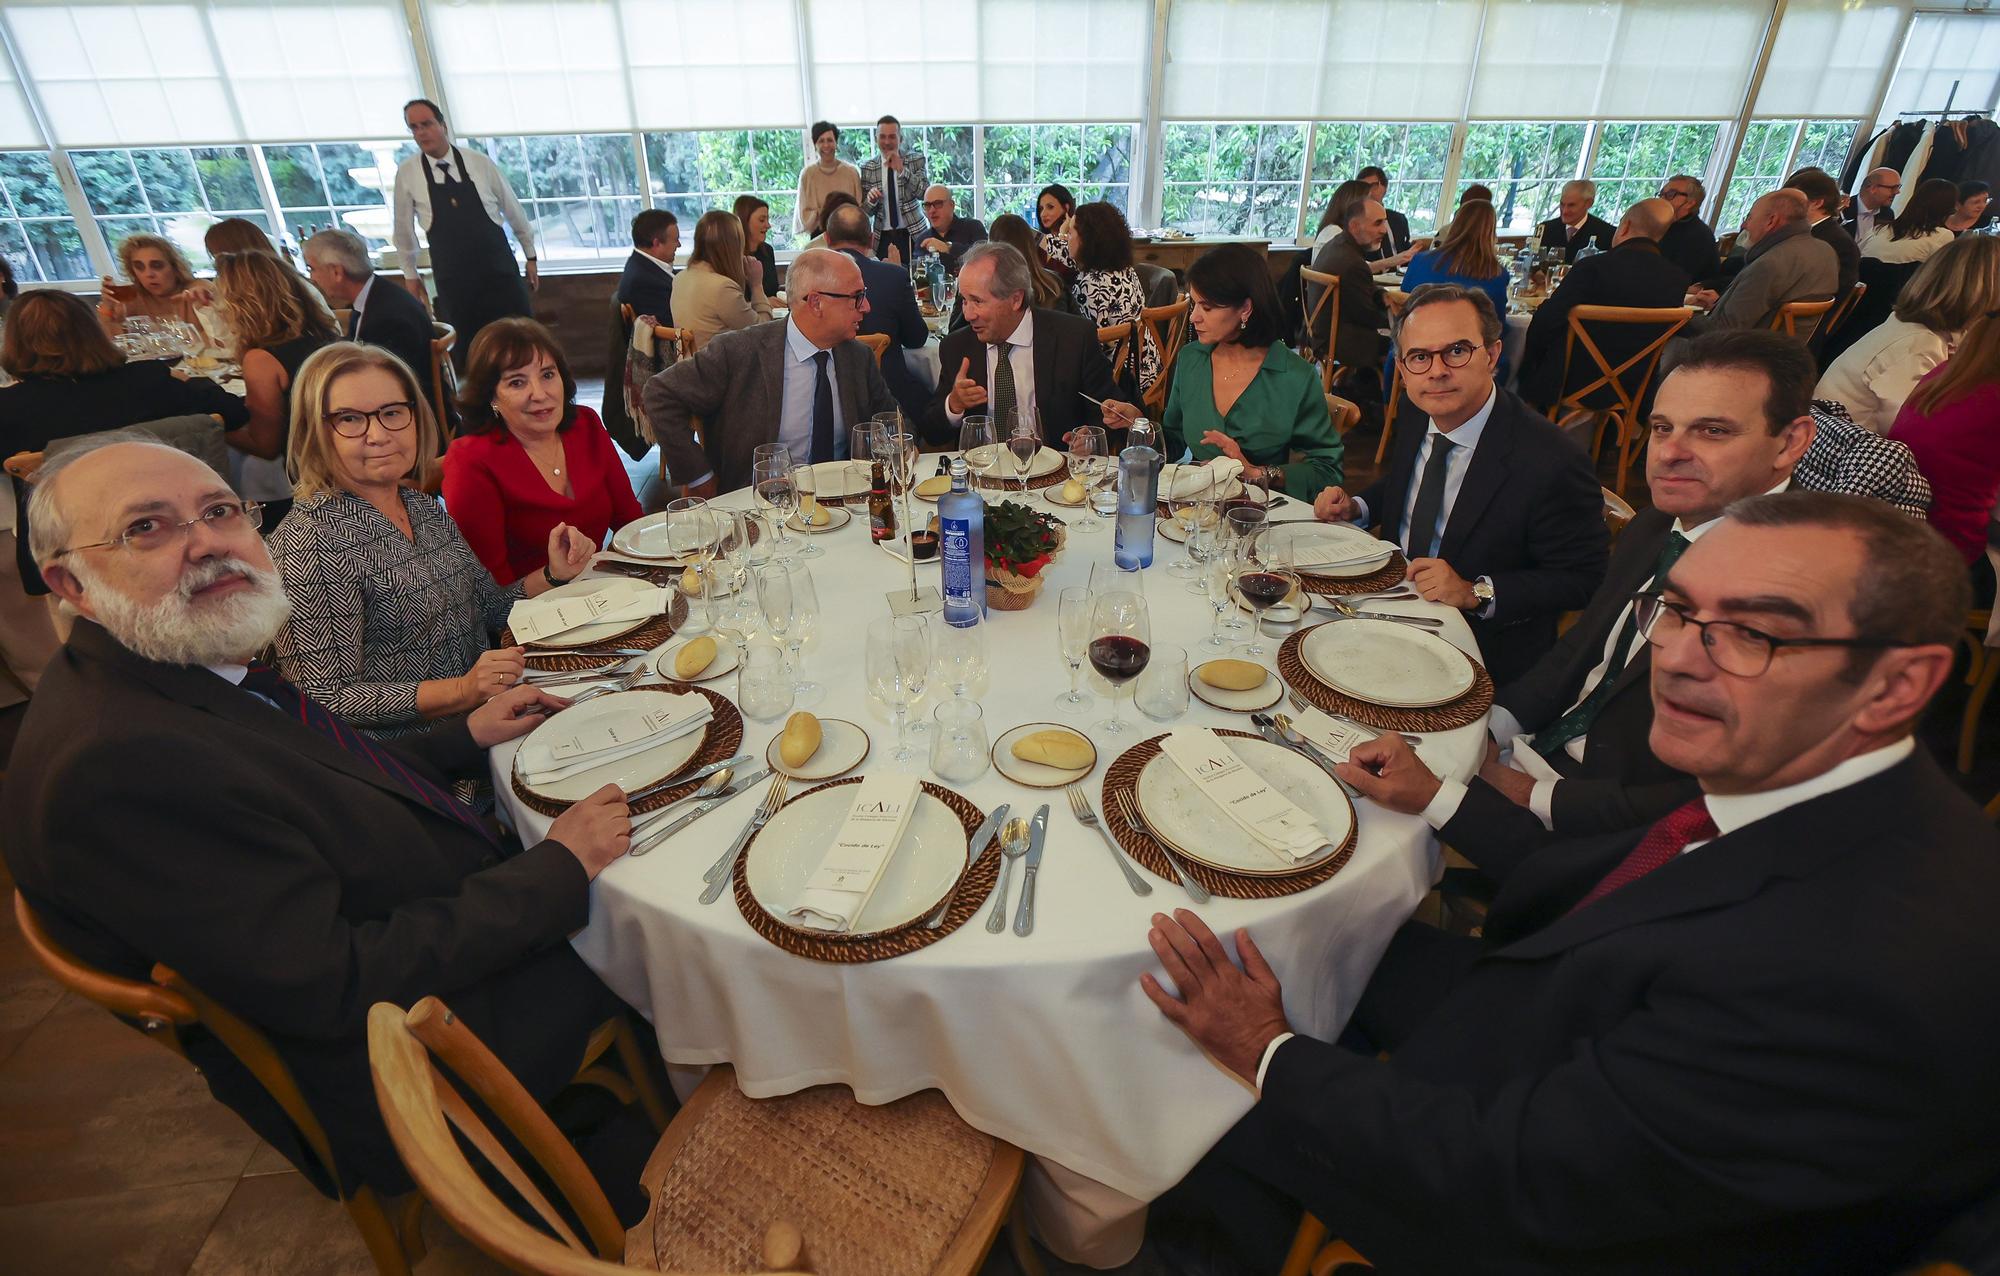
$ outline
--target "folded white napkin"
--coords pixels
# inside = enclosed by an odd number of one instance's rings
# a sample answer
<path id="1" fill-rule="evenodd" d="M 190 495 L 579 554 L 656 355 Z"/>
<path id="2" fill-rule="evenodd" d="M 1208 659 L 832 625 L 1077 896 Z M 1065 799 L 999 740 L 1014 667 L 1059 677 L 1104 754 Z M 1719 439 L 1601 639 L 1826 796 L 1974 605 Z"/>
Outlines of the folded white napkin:
<path id="1" fill-rule="evenodd" d="M 662 588 L 635 592 L 619 582 L 606 582 L 605 588 L 597 592 L 558 598 L 524 599 L 513 604 L 509 613 L 509 626 L 516 642 L 536 642 L 589 624 L 634 621 L 665 614 L 670 604 L 671 592 Z"/>
<path id="2" fill-rule="evenodd" d="M 833 931 L 848 931 L 866 907 L 902 837 L 922 792 L 918 778 L 881 771 L 864 779 L 858 786 L 847 816 L 789 916 L 808 928 Z"/>
<path id="3" fill-rule="evenodd" d="M 1346 762 L 1353 747 L 1376 737 L 1376 732 L 1356 724 L 1339 721 L 1314 707 L 1308 706 L 1291 716 L 1294 728 L 1306 739 L 1319 748 L 1337 762 Z"/>
<path id="4" fill-rule="evenodd" d="M 704 728 L 714 713 L 707 698 L 697 693 L 649 696 L 645 707 L 622 710 L 567 731 L 555 730 L 560 714 L 536 733 L 538 737 L 523 744 L 515 763 L 524 781 L 531 785 L 556 782 L 657 747 L 684 734 Z"/>
<path id="5" fill-rule="evenodd" d="M 1168 733 L 1161 742 L 1163 753 L 1195 783 L 1197 787 L 1256 842 L 1288 863 L 1307 858 L 1328 842 L 1310 815 L 1296 806 L 1247 766 L 1226 741 L 1207 728 L 1180 728 Z"/>
<path id="6" fill-rule="evenodd" d="M 1217 457 L 1203 464 L 1185 463 L 1170 463 L 1162 466 L 1159 483 L 1159 497 L 1163 500 L 1179 499 L 1194 493 L 1203 482 L 1213 482 L 1211 496 L 1225 499 L 1241 489 L 1240 477 L 1244 469 L 1243 463 L 1228 457 Z"/>
<path id="7" fill-rule="evenodd" d="M 1341 531 L 1312 524 L 1293 532 L 1291 539 L 1295 567 L 1304 570 L 1320 567 L 1356 565 L 1388 556 L 1395 547 L 1360 531 Z"/>

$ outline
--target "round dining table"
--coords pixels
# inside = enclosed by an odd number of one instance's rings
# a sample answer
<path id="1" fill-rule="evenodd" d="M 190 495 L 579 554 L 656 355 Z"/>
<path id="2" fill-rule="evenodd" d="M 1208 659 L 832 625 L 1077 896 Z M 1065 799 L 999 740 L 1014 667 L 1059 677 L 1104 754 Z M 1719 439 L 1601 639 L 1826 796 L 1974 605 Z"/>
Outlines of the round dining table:
<path id="1" fill-rule="evenodd" d="M 884 961 L 839 965 L 790 954 L 751 929 L 729 895 L 702 905 L 703 872 L 759 805 L 762 782 L 645 855 L 615 861 L 593 883 L 589 923 L 571 942 L 613 990 L 650 1019 L 678 1089 L 709 1065 L 730 1062 L 745 1094 L 763 1098 L 837 1082 L 871 1105 L 936 1087 L 968 1123 L 1031 1153 L 1025 1201 L 1037 1235 L 1065 1260 L 1103 1268 L 1130 1260 L 1143 1236 L 1145 1204 L 1179 1181 L 1257 1099 L 1253 1088 L 1216 1064 L 1147 1000 L 1138 978 L 1161 970 L 1146 940 L 1153 914 L 1194 905 L 1176 882 L 1146 875 L 1151 895 L 1135 895 L 1097 834 L 1074 818 L 1061 790 L 1029 789 L 990 769 L 975 781 L 951 786 L 987 813 L 1003 801 L 1022 817 L 1050 804 L 1032 934 L 989 933 L 979 915 L 938 942 Z M 1296 1031 L 1329 1040 L 1340 1032 L 1390 938 L 1431 888 L 1440 868 L 1437 838 L 1423 820 L 1358 800 L 1356 849 L 1334 877 L 1303 892 L 1267 899 L 1216 898 L 1196 911 L 1222 937 L 1247 927 L 1283 982 L 1286 1014 Z M 1251 730 L 1248 718 L 1194 699 L 1173 724 L 1143 718 L 1123 692 L 1124 734 L 1098 729 L 1112 708 L 1100 683 L 1087 715 L 1065 718 L 1054 702 L 1071 681 L 1057 644 L 1058 592 L 1112 561 L 1113 531 L 1104 521 L 1096 531 L 1071 530 L 1038 598 L 1022 611 L 987 611 L 988 674 L 971 688 L 991 740 L 1021 723 L 1074 725 L 1094 742 L 1099 761 L 1082 786 L 1101 812 L 1104 769 L 1125 750 L 1176 725 Z M 803 674 L 826 688 L 813 713 L 863 725 L 872 747 L 853 775 L 892 766 L 893 720 L 867 693 L 863 655 L 868 622 L 889 614 L 888 593 L 908 588 L 908 566 L 871 542 L 864 510 L 858 518 L 810 539 L 824 554 L 808 560 L 822 614 Z M 1184 549 L 1159 535 L 1151 568 L 1114 578 L 1147 597 L 1156 659 L 1172 644 L 1198 666 L 1213 613 L 1167 566 Z M 1438 774 L 1468 780 L 1485 754 L 1484 721 L 1423 737 L 1418 751 Z M 509 782 L 516 744 L 491 751 L 495 791 L 526 844 L 543 836 L 551 819 L 519 803 Z M 1443 618 L 1442 636 L 1470 654 L 1477 648 L 1460 613 L 1429 602 L 1371 604 L 1375 608 Z M 783 717 L 746 723 L 742 748 L 761 763 Z M 1075 524 L 1082 517 L 1031 492 L 988 497 L 1023 501 Z M 1311 518 L 1309 505 L 1280 497 L 1271 518 Z M 930 714 L 942 695 L 936 678 L 911 717 Z M 1272 666 L 1282 631 L 1273 625 L 1263 662 Z M 740 490 L 714 503 L 747 509 L 751 498 Z M 918 580 L 936 586 L 939 567 L 923 564 Z M 708 685 L 734 698 L 733 674 Z M 911 769 L 934 781 L 920 753 Z"/>

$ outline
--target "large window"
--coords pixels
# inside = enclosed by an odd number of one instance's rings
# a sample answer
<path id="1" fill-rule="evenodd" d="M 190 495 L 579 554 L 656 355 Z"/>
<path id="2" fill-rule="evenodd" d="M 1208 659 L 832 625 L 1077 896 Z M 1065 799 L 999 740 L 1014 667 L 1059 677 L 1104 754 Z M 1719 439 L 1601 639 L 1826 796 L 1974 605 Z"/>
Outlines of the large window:
<path id="1" fill-rule="evenodd" d="M 1468 126 L 1458 181 L 1459 193 L 1472 184 L 1484 184 L 1492 190 L 1501 233 L 1530 233 L 1537 223 L 1556 213 L 1562 184 L 1576 176 L 1582 160 L 1585 126 L 1580 123 L 1476 123 Z"/>
<path id="2" fill-rule="evenodd" d="M 978 216 L 986 222 L 1003 213 L 1019 214 L 1036 227 L 1035 205 L 1040 189 L 1055 182 L 1068 187 L 1079 202 L 1107 201 L 1131 214 L 1130 187 L 1136 128 L 1128 124 L 1062 124 L 1058 125 L 988 125 L 983 131 L 984 198 Z"/>
<path id="3" fill-rule="evenodd" d="M 904 123 L 901 127 L 901 147 L 907 153 L 924 155 L 929 182 L 951 188 L 957 209 L 964 215 L 975 207 L 975 127 L 969 124 L 915 125 Z M 874 124 L 842 125 L 836 154 L 859 167 L 878 152 L 874 137 Z"/>
<path id="4" fill-rule="evenodd" d="M 47 153 L 34 152 L 0 152 L 0 249 L 20 282 L 48 282 L 90 278 L 94 273 Z"/>
<path id="5" fill-rule="evenodd" d="M 140 231 L 162 234 L 176 243 L 198 270 L 213 265 L 201 240 L 207 227 L 224 217 L 243 217 L 270 233 L 272 229 L 258 190 L 248 146 L 73 151 L 70 156 L 94 218 L 114 256 L 122 237 Z"/>
<path id="6" fill-rule="evenodd" d="M 695 223 L 703 213 L 714 210 L 730 211 L 738 195 L 753 194 L 770 204 L 771 222 L 768 239 L 774 250 L 786 250 L 800 245 L 792 224 L 801 165 L 801 131 L 793 129 L 647 133 L 644 138 L 651 185 L 648 204 L 672 211 L 681 223 L 682 244 L 691 246 Z"/>
<path id="7" fill-rule="evenodd" d="M 297 229 L 335 225 L 364 236 L 372 250 L 388 246 L 392 238 L 392 215 L 389 205 L 397 164 L 415 151 L 412 143 L 405 141 L 267 145 L 261 148 L 277 199 L 284 229 L 296 236 Z"/>
<path id="8" fill-rule="evenodd" d="M 1799 142 L 1791 166 L 1793 171 L 1806 166 L 1817 166 L 1839 178 L 1860 124 L 1858 120 L 1811 120 L 1803 122 Z"/>
<path id="9" fill-rule="evenodd" d="M 1166 226 L 1198 233 L 1256 236 L 1288 241 L 1297 235 L 1307 136 L 1305 124 L 1175 124 L 1164 126 L 1163 214 Z"/>
<path id="10" fill-rule="evenodd" d="M 1749 124 L 1731 177 L 1725 201 L 1713 224 L 1719 233 L 1737 229 L 1750 205 L 1760 196 L 1779 187 L 1787 175 L 1805 166 L 1818 166 L 1838 177 L 1860 122 L 1851 120 L 1755 120 Z"/>
<path id="11" fill-rule="evenodd" d="M 621 259 L 631 251 L 629 223 L 640 207 L 636 164 L 629 134 L 561 135 L 471 138 L 465 140 L 485 152 L 503 172 L 534 224 L 538 257 L 543 261 L 581 263 Z"/>
<path id="12" fill-rule="evenodd" d="M 1616 224 L 1625 209 L 1640 199 L 1655 196 L 1666 179 L 1681 173 L 1700 177 L 1707 169 L 1721 126 L 1715 123 L 1613 123 L 1601 125 L 1590 175 L 1597 185 L 1596 214 Z"/>
<path id="13" fill-rule="evenodd" d="M 1444 124 L 1322 123 L 1315 125 L 1311 187 L 1306 201 L 1303 234 L 1313 236 L 1336 188 L 1370 164 L 1384 169 L 1390 177 L 1385 205 L 1406 215 L 1413 234 L 1429 234 L 1434 230 L 1445 167 L 1451 144 L 1452 125 Z"/>

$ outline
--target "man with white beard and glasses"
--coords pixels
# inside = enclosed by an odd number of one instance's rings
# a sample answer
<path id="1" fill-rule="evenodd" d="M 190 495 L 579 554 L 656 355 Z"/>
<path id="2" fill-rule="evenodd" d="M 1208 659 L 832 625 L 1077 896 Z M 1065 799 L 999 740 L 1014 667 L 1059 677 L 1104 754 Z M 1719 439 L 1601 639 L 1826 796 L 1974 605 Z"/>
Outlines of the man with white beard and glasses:
<path id="1" fill-rule="evenodd" d="M 366 1057 L 365 1018 L 371 1004 L 439 995 L 544 1103 L 576 1073 L 589 1032 L 622 1007 L 565 943 L 587 921 L 589 881 L 628 848 L 630 819 L 623 793 L 609 785 L 556 819 L 544 841 L 520 851 L 448 789 L 452 777 L 484 773 L 486 748 L 524 734 L 564 702 L 529 686 L 507 690 L 458 723 L 395 744 L 363 739 L 257 660 L 291 609 L 259 533 L 261 512 L 197 459 L 135 434 L 63 455 L 43 470 L 29 509 L 29 544 L 47 582 L 79 620 L 29 708 L 1 795 L 17 826 L 4 851 L 17 885 L 57 941 L 91 965 L 142 980 L 158 961 L 267 1033 L 329 1135 L 343 1190 L 406 1191 L 410 1185 L 379 1116 Z M 325 1189 L 332 1184 L 271 1100 L 221 1043 L 196 1030 L 182 1040 L 215 1094 Z"/>

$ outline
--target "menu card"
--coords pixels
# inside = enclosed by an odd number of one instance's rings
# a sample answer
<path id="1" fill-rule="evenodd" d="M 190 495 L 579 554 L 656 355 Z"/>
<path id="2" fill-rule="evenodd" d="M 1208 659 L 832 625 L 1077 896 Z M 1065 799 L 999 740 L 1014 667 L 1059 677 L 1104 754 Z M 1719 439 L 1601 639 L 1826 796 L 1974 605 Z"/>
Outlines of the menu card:
<path id="1" fill-rule="evenodd" d="M 593 593 L 560 598 L 525 599 L 514 604 L 509 613 L 509 626 L 517 642 L 536 642 L 591 623 L 636 621 L 667 613 L 672 592 L 661 588 L 638 594 L 615 587 Z"/>
<path id="2" fill-rule="evenodd" d="M 1293 716 L 1293 725 L 1298 732 L 1337 762 L 1348 762 L 1350 751 L 1357 745 L 1375 738 L 1377 733 L 1356 724 L 1336 720 L 1321 710 L 1308 706 Z"/>
<path id="3" fill-rule="evenodd" d="M 549 720 L 524 743 L 516 759 L 523 780 L 531 785 L 555 782 L 634 755 L 706 726 L 714 713 L 707 697 L 692 693 L 664 695 L 648 693 L 644 707 L 621 708 L 566 724 L 562 713 Z"/>
<path id="4" fill-rule="evenodd" d="M 1160 743 L 1164 754 L 1196 783 L 1197 787 L 1254 840 L 1290 863 L 1307 858 L 1327 843 L 1327 839 L 1308 813 L 1293 804 L 1244 763 L 1227 742 L 1207 728 L 1179 728 L 1167 734 Z"/>
<path id="5" fill-rule="evenodd" d="M 869 902 L 923 792 L 916 777 L 880 772 L 862 779 L 845 819 L 789 916 L 812 929 L 848 931 Z"/>

